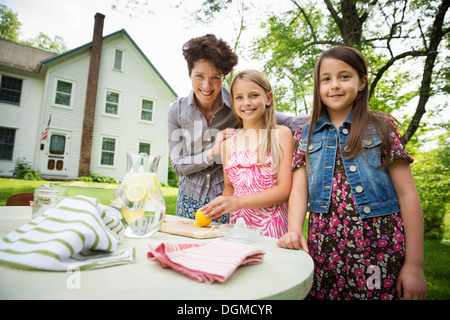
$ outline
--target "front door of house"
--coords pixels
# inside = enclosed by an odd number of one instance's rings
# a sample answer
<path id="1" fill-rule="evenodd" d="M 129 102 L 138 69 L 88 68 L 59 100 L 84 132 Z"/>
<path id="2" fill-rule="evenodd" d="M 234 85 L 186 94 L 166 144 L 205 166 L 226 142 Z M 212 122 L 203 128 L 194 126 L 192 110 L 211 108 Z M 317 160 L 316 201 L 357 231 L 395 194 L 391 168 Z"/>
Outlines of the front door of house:
<path id="1" fill-rule="evenodd" d="M 55 175 L 68 175 L 68 161 L 70 141 L 70 133 L 62 131 L 50 130 L 49 135 L 47 154 L 45 168 L 45 173 Z"/>

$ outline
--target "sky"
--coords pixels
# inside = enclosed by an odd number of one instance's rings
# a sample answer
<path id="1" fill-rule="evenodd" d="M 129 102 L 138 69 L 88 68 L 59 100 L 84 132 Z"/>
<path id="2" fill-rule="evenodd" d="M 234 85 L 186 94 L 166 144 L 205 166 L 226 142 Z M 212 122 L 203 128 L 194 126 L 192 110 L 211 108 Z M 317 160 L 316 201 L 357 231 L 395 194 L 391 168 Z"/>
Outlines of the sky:
<path id="1" fill-rule="evenodd" d="M 214 33 L 218 37 L 232 44 L 237 34 L 232 23 L 237 21 L 236 16 L 219 19 L 208 25 L 193 22 L 186 10 L 193 8 L 196 3 L 201 4 L 204 0 L 193 0 L 185 1 L 181 8 L 174 9 L 172 5 L 178 1 L 149 0 L 151 13 L 141 10 L 133 11 L 125 8 L 126 1 L 120 0 L 118 10 L 112 10 L 111 5 L 117 3 L 115 0 L 0 0 L 0 4 L 4 4 L 14 12 L 18 14 L 18 19 L 22 23 L 19 35 L 20 41 L 36 37 L 41 31 L 53 39 L 56 35 L 62 36 L 69 50 L 92 41 L 95 14 L 99 12 L 105 15 L 103 34 L 107 35 L 122 29 L 126 31 L 169 84 L 180 97 L 187 95 L 191 87 L 190 80 L 188 76 L 186 63 L 182 55 L 182 45 L 191 38 L 203 35 L 207 33 Z M 258 15 L 253 15 L 253 10 L 249 15 L 253 17 L 251 27 L 244 32 L 241 42 L 244 46 L 249 46 L 252 38 L 258 34 Z M 239 60 L 238 69 L 261 68 L 263 63 L 249 59 L 238 50 Z M 270 0 L 258 0 L 259 5 L 263 1 L 267 1 L 270 7 Z M 132 18 L 129 13 L 135 13 Z"/>

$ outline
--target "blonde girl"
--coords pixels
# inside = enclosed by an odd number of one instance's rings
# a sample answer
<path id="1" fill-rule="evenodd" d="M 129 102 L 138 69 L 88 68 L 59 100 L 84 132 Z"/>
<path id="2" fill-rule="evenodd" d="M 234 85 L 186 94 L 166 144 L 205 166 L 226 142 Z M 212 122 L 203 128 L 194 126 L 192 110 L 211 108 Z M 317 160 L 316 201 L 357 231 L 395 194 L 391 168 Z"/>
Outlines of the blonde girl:
<path id="1" fill-rule="evenodd" d="M 247 225 L 253 225 L 263 228 L 263 235 L 278 238 L 287 231 L 287 203 L 292 181 L 292 174 L 290 168 L 293 149 L 293 138 L 291 130 L 284 126 L 277 125 L 275 121 L 275 104 L 271 86 L 265 74 L 255 70 L 249 70 L 240 73 L 234 78 L 230 89 L 233 111 L 239 124 L 239 129 L 234 136 L 226 140 L 222 146 L 222 157 L 224 172 L 224 190 L 221 196 L 215 199 L 202 208 L 208 216 L 217 219 L 224 214 L 230 213 L 230 222 L 235 223 L 237 219 L 242 217 Z"/>

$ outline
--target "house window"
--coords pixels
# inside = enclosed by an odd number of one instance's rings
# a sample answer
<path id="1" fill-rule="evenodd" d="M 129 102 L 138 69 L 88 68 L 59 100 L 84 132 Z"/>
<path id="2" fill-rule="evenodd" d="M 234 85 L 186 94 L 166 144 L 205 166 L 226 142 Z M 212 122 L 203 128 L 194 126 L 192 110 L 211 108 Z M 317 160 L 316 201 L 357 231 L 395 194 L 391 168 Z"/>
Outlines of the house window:
<path id="1" fill-rule="evenodd" d="M 114 160 L 115 146 L 116 140 L 112 138 L 103 138 L 102 145 L 101 160 L 101 164 L 104 165 L 114 165 Z"/>
<path id="2" fill-rule="evenodd" d="M 57 80 L 56 90 L 55 99 L 55 104 L 65 106 L 71 106 L 71 102 L 72 90 L 73 84 L 72 83 L 60 80 Z"/>
<path id="3" fill-rule="evenodd" d="M 13 158 L 13 152 L 15 137 L 15 129 L 0 127 L 0 160 L 10 160 L 10 162 Z"/>
<path id="4" fill-rule="evenodd" d="M 113 69 L 115 70 L 122 71 L 123 55 L 123 51 L 118 49 L 115 50 L 114 64 Z"/>
<path id="5" fill-rule="evenodd" d="M 153 113 L 153 101 L 144 99 L 142 102 L 141 120 L 150 121 L 152 121 Z"/>
<path id="6" fill-rule="evenodd" d="M 19 104 L 21 95 L 22 87 L 23 80 L 2 75 L 1 77 L 0 96 L 0 101 L 15 104 Z"/>
<path id="7" fill-rule="evenodd" d="M 107 91 L 106 96 L 106 100 L 105 113 L 110 114 L 116 115 L 118 114 L 119 98 L 119 93 L 111 92 L 112 91 Z"/>
<path id="8" fill-rule="evenodd" d="M 139 145 L 139 153 L 147 153 L 145 154 L 150 155 L 150 143 L 144 143 L 140 142 Z"/>
<path id="9" fill-rule="evenodd" d="M 60 135 L 54 134 L 51 137 L 50 142 L 49 151 L 51 154 L 62 155 L 64 154 L 66 138 L 64 135 Z"/>

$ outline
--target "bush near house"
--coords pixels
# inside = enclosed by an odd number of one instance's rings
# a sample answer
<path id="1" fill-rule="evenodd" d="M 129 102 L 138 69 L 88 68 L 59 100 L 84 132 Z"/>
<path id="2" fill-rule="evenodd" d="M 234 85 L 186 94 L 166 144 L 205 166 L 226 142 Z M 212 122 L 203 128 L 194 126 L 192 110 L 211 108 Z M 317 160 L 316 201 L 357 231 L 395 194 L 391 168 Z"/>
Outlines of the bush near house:
<path id="1" fill-rule="evenodd" d="M 33 170 L 30 163 L 24 158 L 17 158 L 15 162 L 15 167 L 13 173 L 13 177 L 17 179 L 30 180 L 40 180 L 40 172 L 38 171 Z"/>
<path id="2" fill-rule="evenodd" d="M 98 175 L 94 173 L 90 173 L 88 177 L 83 176 L 78 178 L 80 181 L 89 182 L 96 182 L 113 184 L 117 184 L 118 182 L 115 178 Z"/>

